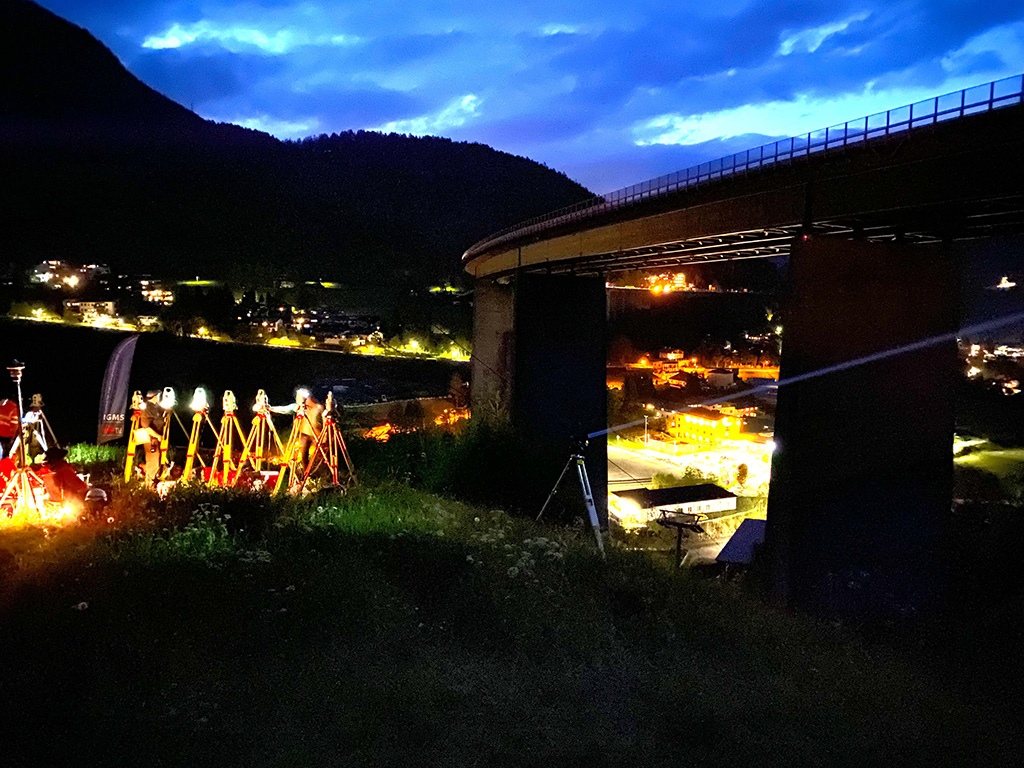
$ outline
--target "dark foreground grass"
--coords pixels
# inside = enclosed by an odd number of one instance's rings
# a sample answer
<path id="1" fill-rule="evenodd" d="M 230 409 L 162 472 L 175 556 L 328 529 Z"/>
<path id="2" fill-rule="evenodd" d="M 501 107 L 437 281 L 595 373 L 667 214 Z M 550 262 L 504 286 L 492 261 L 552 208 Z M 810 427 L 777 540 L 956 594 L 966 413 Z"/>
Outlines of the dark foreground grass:
<path id="1" fill-rule="evenodd" d="M 742 597 L 729 585 L 669 572 L 640 553 L 612 551 L 607 564 L 597 559 L 583 530 L 550 529 L 398 487 L 266 505 L 245 520 L 246 497 L 186 493 L 166 504 L 135 498 L 145 512 L 107 527 L 3 534 L 0 545 L 8 551 L 0 607 L 0 737 L 4 765 L 258 766 L 965 765 L 1015 765 L 1020 758 L 1015 711 L 1000 700 L 979 698 L 913 661 L 864 645 L 837 629 L 773 612 Z"/>

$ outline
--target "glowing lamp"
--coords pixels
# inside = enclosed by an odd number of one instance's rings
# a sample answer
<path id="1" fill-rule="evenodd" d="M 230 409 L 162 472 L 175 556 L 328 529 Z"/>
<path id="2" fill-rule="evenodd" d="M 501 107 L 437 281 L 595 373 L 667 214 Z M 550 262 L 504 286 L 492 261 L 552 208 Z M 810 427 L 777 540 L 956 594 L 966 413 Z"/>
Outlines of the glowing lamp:
<path id="1" fill-rule="evenodd" d="M 194 392 L 190 407 L 195 412 L 207 411 L 209 406 L 206 390 L 201 387 L 197 387 Z"/>
<path id="2" fill-rule="evenodd" d="M 646 524 L 646 516 L 643 511 L 637 503 L 629 499 L 618 498 L 613 504 L 609 506 L 610 511 L 618 518 L 620 524 L 626 529 L 644 527 Z"/>
<path id="3" fill-rule="evenodd" d="M 264 389 L 259 389 L 257 393 L 255 403 L 253 407 L 254 412 L 259 413 L 264 413 L 269 410 L 269 401 Z"/>
<path id="4" fill-rule="evenodd" d="M 176 404 L 176 397 L 174 389 L 171 387 L 164 387 L 159 404 L 162 409 L 169 410 L 173 408 Z"/>

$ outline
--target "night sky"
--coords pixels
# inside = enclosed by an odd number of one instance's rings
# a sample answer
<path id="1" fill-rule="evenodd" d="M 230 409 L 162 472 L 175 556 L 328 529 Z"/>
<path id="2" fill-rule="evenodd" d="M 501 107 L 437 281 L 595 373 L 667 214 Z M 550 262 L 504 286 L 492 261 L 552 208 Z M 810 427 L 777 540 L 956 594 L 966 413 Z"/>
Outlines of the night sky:
<path id="1" fill-rule="evenodd" d="M 601 192 L 782 137 L 810 130 L 1024 71 L 1024 0 L 832 0 L 828 2 L 705 0 L 567 2 L 548 0 L 438 2 L 434 0 L 265 0 L 240 4 L 215 0 L 43 0 L 43 6 L 94 33 L 138 78 L 206 118 L 237 123 L 288 138 L 361 128 L 477 141 L 542 162 Z"/>

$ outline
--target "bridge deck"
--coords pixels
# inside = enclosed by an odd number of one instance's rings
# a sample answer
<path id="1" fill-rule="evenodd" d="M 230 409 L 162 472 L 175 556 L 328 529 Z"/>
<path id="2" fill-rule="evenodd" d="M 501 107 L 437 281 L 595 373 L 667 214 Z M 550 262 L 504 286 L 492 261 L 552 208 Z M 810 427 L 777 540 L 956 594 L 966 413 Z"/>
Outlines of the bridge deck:
<path id="1" fill-rule="evenodd" d="M 467 271 L 478 277 L 506 274 L 519 269 L 588 274 L 733 259 L 768 257 L 786 254 L 795 236 L 806 234 L 924 242 L 1024 231 L 1024 77 L 1019 76 L 883 113 L 884 123 L 874 116 L 769 145 L 628 188 L 495 235 L 471 247 L 463 257 Z"/>

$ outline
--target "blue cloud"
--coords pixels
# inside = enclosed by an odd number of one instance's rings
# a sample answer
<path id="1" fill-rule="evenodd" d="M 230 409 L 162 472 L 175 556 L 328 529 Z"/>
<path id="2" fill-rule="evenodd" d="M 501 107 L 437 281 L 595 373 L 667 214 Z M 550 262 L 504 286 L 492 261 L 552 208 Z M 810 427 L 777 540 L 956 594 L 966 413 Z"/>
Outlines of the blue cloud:
<path id="1" fill-rule="evenodd" d="M 205 116 L 262 126 L 282 136 L 374 127 L 441 133 L 538 159 L 601 191 L 760 143 L 763 135 L 793 133 L 1024 70 L 1024 3 L 983 0 L 718 0 L 713 5 L 700 0 L 573 1 L 417 0 L 251 0 L 239 4 L 225 0 L 43 0 L 44 5 L 96 34 L 142 79 Z"/>

